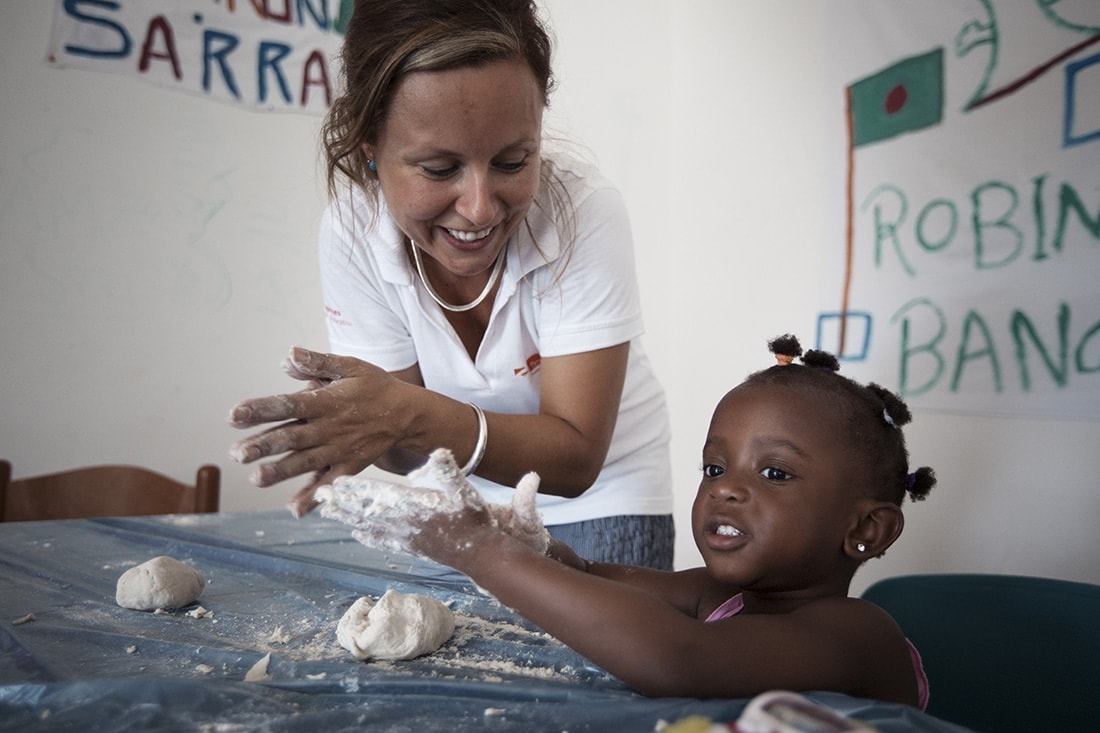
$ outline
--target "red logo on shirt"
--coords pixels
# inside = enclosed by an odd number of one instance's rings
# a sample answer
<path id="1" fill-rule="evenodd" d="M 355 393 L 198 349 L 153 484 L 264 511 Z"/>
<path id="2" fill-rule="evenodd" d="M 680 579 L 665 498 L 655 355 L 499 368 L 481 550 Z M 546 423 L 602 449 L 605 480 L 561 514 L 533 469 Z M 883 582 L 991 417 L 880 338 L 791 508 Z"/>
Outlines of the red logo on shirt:
<path id="1" fill-rule="evenodd" d="M 336 325 L 345 326 L 351 325 L 350 321 L 345 320 L 342 316 L 342 312 L 327 305 L 324 306 L 326 319 Z"/>
<path id="2" fill-rule="evenodd" d="M 514 375 L 519 376 L 529 376 L 538 370 L 541 362 L 541 358 L 540 354 L 536 353 L 528 357 L 524 367 L 516 368 L 514 370 Z"/>

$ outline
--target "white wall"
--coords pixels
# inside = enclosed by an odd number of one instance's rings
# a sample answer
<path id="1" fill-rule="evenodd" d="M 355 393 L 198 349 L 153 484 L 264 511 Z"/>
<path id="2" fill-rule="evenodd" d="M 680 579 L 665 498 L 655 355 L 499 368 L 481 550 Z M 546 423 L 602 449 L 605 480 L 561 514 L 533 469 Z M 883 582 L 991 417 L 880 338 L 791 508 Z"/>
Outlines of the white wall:
<path id="1" fill-rule="evenodd" d="M 316 118 L 298 115 L 253 113 L 105 74 L 47 68 L 44 61 L 53 4 L 35 0 L 5 0 L 0 9 L 0 332 L 4 378 L 0 384 L 0 454 L 14 461 L 17 476 L 103 461 L 133 461 L 185 478 L 199 462 L 215 462 L 223 468 L 223 508 L 230 511 L 281 507 L 297 484 L 258 490 L 247 484 L 248 471 L 227 459 L 227 448 L 238 435 L 224 424 L 228 408 L 239 399 L 294 388 L 277 367 L 290 344 L 325 348 L 313 240 L 324 196 L 317 171 Z M 837 146 L 827 116 L 825 4 L 810 0 L 760 4 L 722 0 L 544 0 L 559 42 L 558 90 L 549 120 L 555 129 L 582 143 L 623 190 L 632 212 L 648 327 L 646 343 L 670 397 L 680 567 L 698 562 L 687 525 L 702 440 L 713 405 L 728 388 L 769 361 L 765 341 L 783 330 L 811 336 L 825 243 L 839 237 L 827 227 L 844 194 L 828 170 Z M 927 502 L 908 507 L 909 526 L 896 548 L 856 576 L 855 593 L 875 578 L 906 572 L 973 571 L 1028 573 L 1100 582 L 1100 536 L 1091 525 L 1100 512 L 1100 421 L 1006 420 L 919 411 L 908 431 L 913 462 L 935 466 L 941 482 Z"/>
<path id="2" fill-rule="evenodd" d="M 293 343 L 325 346 L 314 242 L 324 195 L 317 176 L 317 119 L 303 115 L 253 113 L 205 99 L 150 87 L 135 78 L 47 67 L 45 61 L 54 2 L 6 0 L 0 7 L 0 285 L 4 378 L 0 387 L 0 454 L 13 462 L 15 477 L 99 462 L 137 462 L 181 478 L 190 477 L 202 461 L 223 467 L 222 506 L 228 510 L 283 506 L 287 490 L 260 491 L 247 485 L 247 471 L 227 460 L 228 445 L 239 435 L 225 424 L 229 408 L 239 399 L 291 388 L 277 365 Z"/>

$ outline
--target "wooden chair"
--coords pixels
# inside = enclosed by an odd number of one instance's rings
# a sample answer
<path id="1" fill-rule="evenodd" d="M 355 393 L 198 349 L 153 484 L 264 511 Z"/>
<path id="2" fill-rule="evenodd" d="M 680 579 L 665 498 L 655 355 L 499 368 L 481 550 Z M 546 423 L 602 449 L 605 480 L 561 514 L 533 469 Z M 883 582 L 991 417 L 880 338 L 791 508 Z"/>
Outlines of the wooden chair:
<path id="1" fill-rule="evenodd" d="M 1096 717 L 1097 665 L 1100 660 L 1100 585 L 1048 578 L 989 574 L 933 574 L 900 576 L 876 581 L 861 596 L 887 609 L 920 652 L 929 679 L 930 697 L 927 713 L 977 731 L 998 733 L 1085 730 Z"/>
<path id="2" fill-rule="evenodd" d="M 11 463 L 0 459 L 0 521 L 18 521 L 182 513 L 209 513 L 218 511 L 220 495 L 220 469 L 214 465 L 203 465 L 198 470 L 193 486 L 148 469 L 126 465 L 100 465 L 11 481 Z"/>

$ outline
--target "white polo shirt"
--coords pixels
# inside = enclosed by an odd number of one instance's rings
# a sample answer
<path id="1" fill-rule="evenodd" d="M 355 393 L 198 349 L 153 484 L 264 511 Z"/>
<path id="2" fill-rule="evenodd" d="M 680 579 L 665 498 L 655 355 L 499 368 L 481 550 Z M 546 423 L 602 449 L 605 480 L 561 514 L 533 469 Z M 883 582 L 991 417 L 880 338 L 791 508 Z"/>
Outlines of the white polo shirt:
<path id="1" fill-rule="evenodd" d="M 363 192 L 356 188 L 327 207 L 320 229 L 321 279 L 332 352 L 365 360 L 389 372 L 418 365 L 427 388 L 458 400 L 475 402 L 486 411 L 530 415 L 539 412 L 540 358 L 578 353 L 630 342 L 628 366 L 618 419 L 605 465 L 593 486 L 576 499 L 539 494 L 539 507 L 546 525 L 562 524 L 609 516 L 672 513 L 668 415 L 663 391 L 639 342 L 643 328 L 629 219 L 620 194 L 593 168 L 573 162 L 554 166 L 576 210 L 576 239 L 572 253 L 563 256 L 558 232 L 544 212 L 551 204 L 543 197 L 527 216 L 530 229 L 522 223 L 510 241 L 507 259 L 484 340 L 473 361 L 438 305 L 432 301 L 408 261 L 400 232 L 383 205 L 376 220 Z M 490 503 L 510 503 L 512 489 L 472 475 L 471 481 Z"/>

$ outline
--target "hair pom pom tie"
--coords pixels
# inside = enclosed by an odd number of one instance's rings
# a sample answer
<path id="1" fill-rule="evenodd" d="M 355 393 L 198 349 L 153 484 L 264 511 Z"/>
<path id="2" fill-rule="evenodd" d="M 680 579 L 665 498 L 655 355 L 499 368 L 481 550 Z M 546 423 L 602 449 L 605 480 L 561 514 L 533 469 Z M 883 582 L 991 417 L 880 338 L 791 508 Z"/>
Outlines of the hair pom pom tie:
<path id="1" fill-rule="evenodd" d="M 890 414 L 887 408 L 883 408 L 883 418 L 888 425 L 893 428 L 897 429 L 898 426 Z M 910 479 L 914 476 L 910 473 L 909 477 Z"/>
<path id="2" fill-rule="evenodd" d="M 774 354 L 779 366 L 787 366 L 791 364 L 795 358 L 802 355 L 802 348 L 797 338 L 791 334 L 784 334 L 768 342 L 769 350 Z"/>

